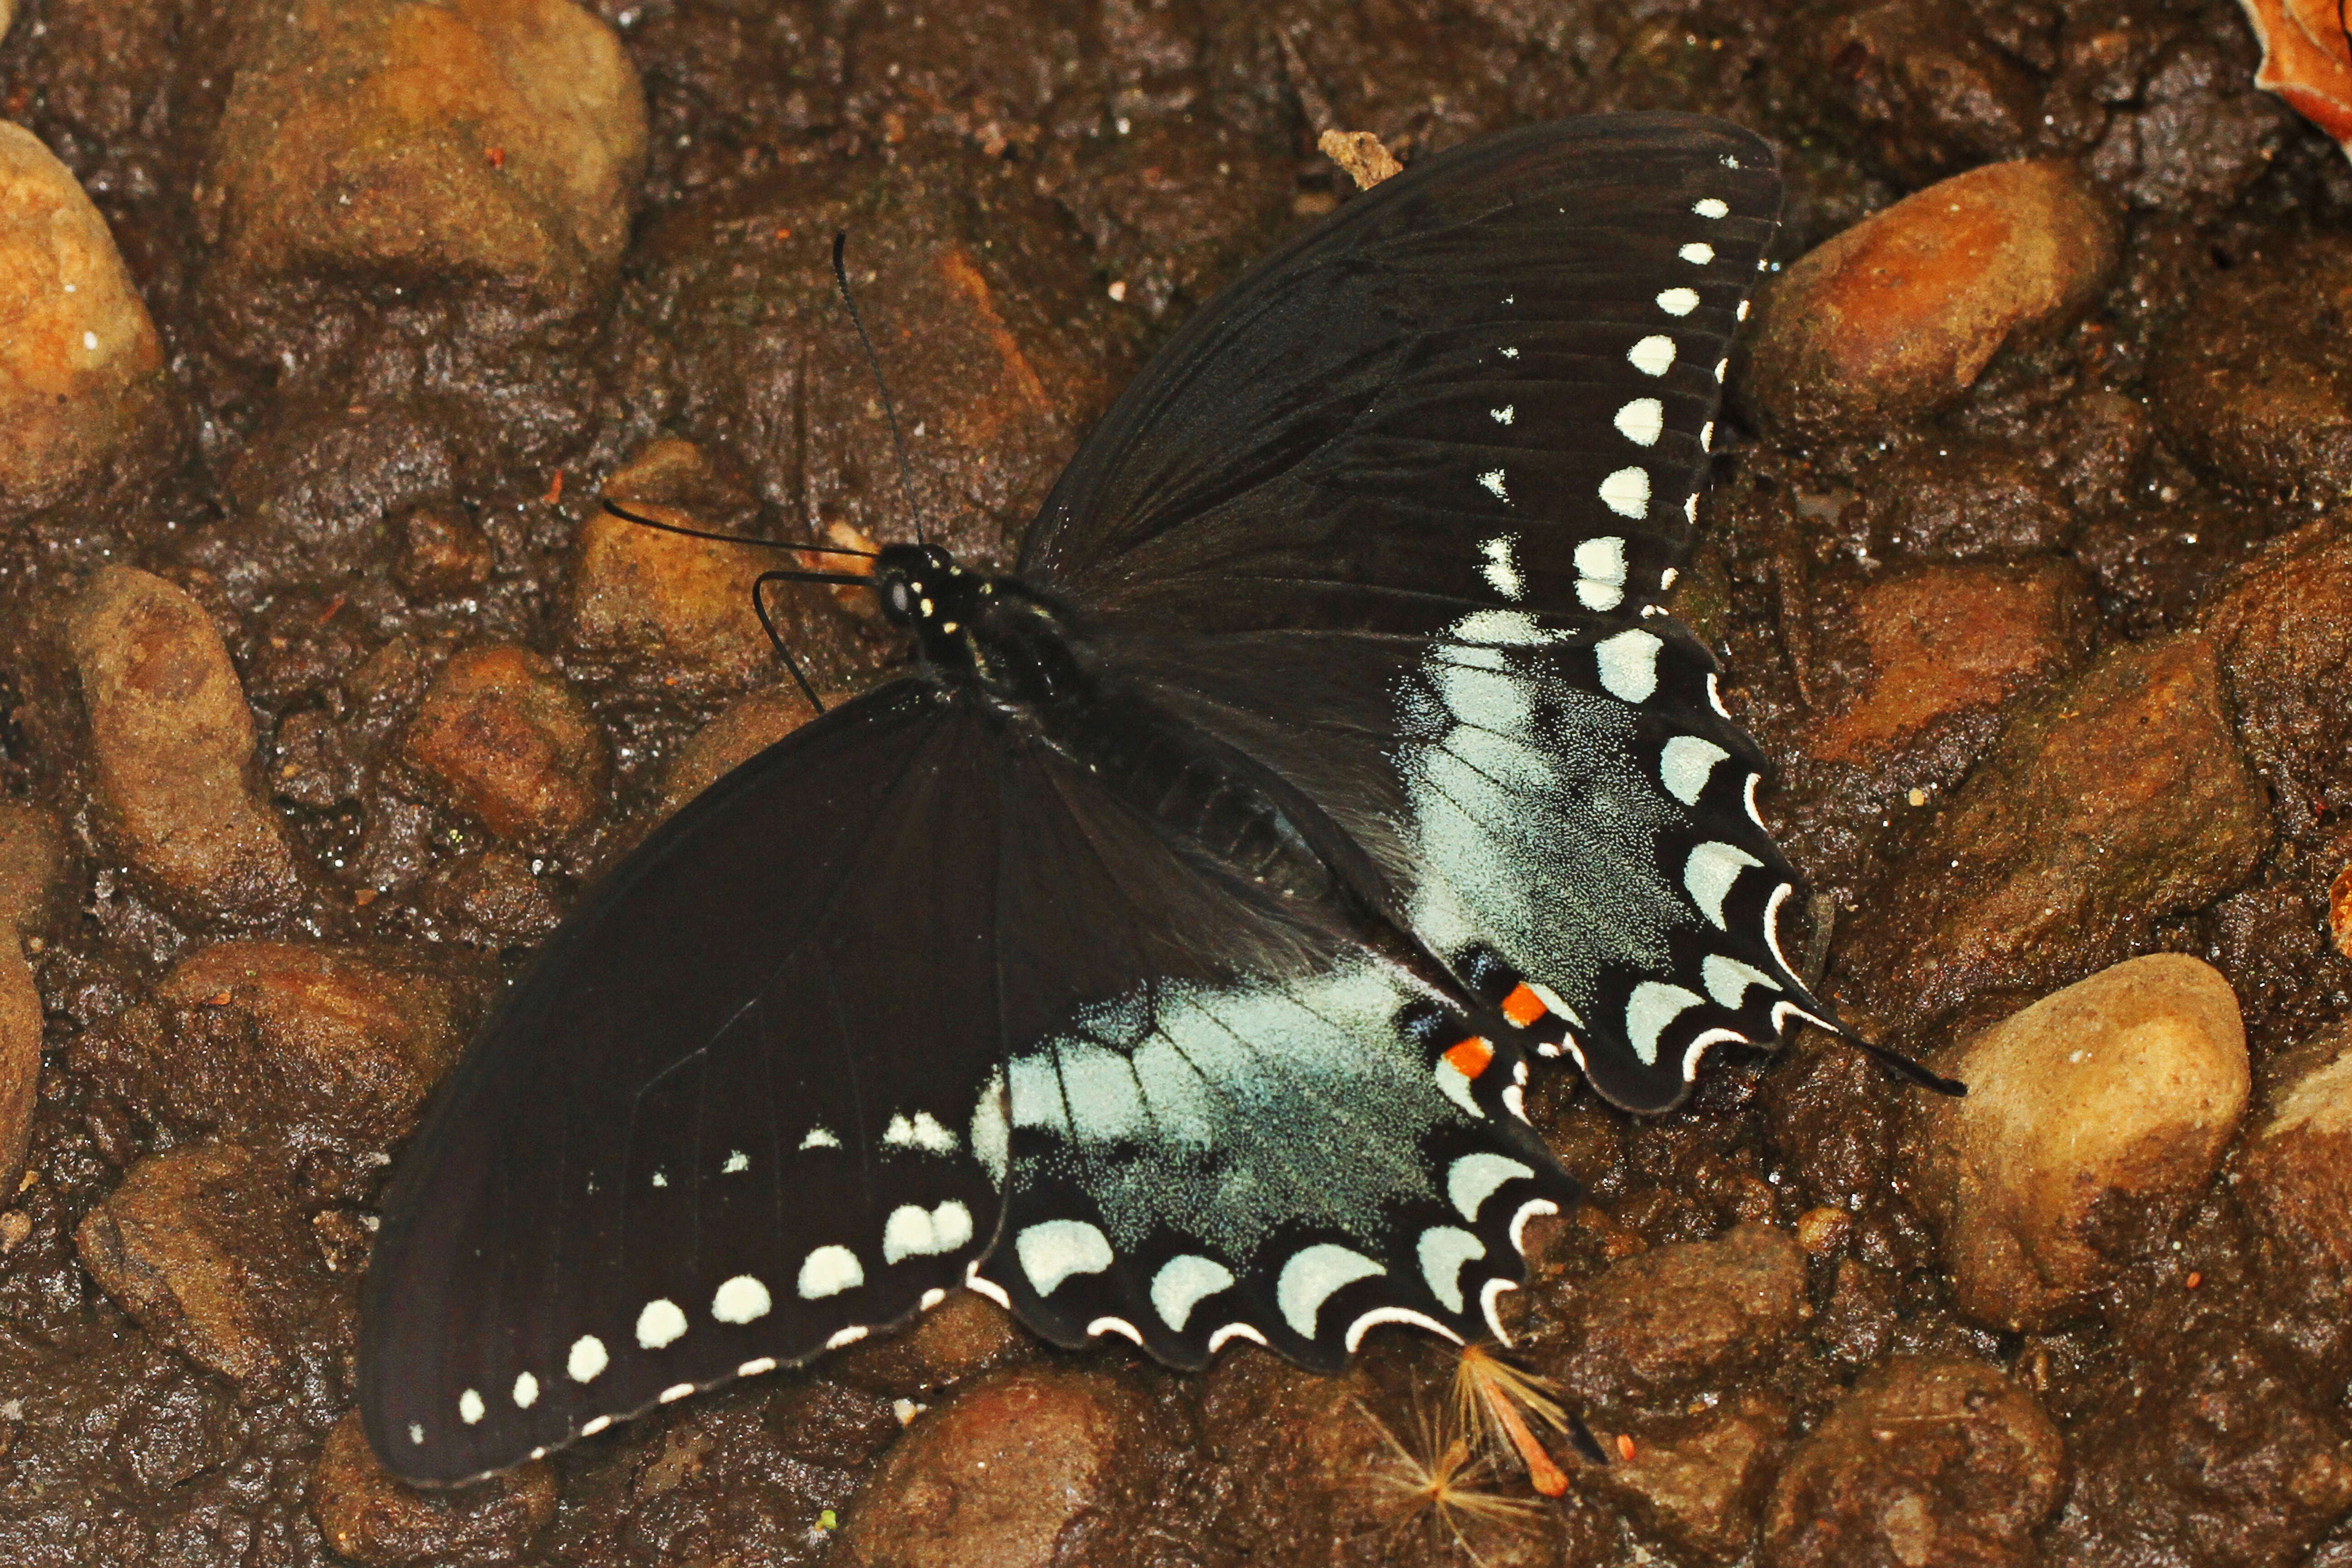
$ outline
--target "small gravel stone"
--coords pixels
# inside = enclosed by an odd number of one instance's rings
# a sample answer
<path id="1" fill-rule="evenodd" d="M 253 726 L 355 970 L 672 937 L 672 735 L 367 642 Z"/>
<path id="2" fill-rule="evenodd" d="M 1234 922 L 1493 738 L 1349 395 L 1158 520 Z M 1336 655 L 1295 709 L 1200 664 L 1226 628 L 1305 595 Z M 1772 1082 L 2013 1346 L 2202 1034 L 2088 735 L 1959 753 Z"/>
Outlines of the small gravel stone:
<path id="1" fill-rule="evenodd" d="M 559 1484 L 545 1461 L 535 1461 L 469 1487 L 426 1492 L 403 1485 L 382 1468 L 366 1442 L 357 1412 L 352 1412 L 331 1430 L 310 1478 L 312 1513 L 327 1542 L 339 1556 L 368 1568 L 404 1568 L 407 1565 L 462 1562 L 471 1568 L 495 1568 L 521 1560 L 533 1538 L 554 1519 Z"/>
<path id="2" fill-rule="evenodd" d="M 184 1061 L 175 1100 L 211 1100 L 215 1114 L 253 1124 L 291 1123 L 306 1141 L 327 1140 L 354 1150 L 389 1151 L 411 1131 L 429 1092 L 463 1047 L 467 996 L 448 980 L 367 949 L 241 940 L 202 948 L 176 965 L 157 990 L 163 999 L 187 1006 L 231 1011 L 250 1019 L 258 1037 L 257 1059 L 241 1064 L 253 1077 L 239 1084 L 222 1059 Z M 263 1103 L 232 1109 L 244 1096 L 266 1096 Z"/>
<path id="3" fill-rule="evenodd" d="M 577 647 L 657 675 L 668 684 L 693 689 L 742 685 L 770 668 L 775 659 L 751 601 L 753 582 L 762 571 L 793 564 L 772 551 L 681 536 L 651 529 L 600 510 L 584 520 L 578 536 L 572 578 L 570 637 Z M 746 508 L 715 514 L 693 508 L 685 497 L 711 488 L 709 461 L 700 449 L 682 441 L 662 439 L 610 479 L 604 490 L 613 500 L 656 521 L 720 532 L 740 529 Z"/>
<path id="4" fill-rule="evenodd" d="M 1034 1352 L 1037 1342 L 1005 1311 L 974 1291 L 958 1290 L 898 1331 L 842 1354 L 831 1371 L 845 1382 L 871 1392 L 890 1396 L 912 1395 L 947 1387 Z"/>
<path id="5" fill-rule="evenodd" d="M 175 904 L 192 914 L 257 918 L 284 910 L 299 891 L 294 858 L 276 818 L 252 787 L 256 731 L 241 683 L 210 616 L 188 594 L 158 577 L 127 567 L 102 570 L 69 610 L 67 637 L 79 676 L 107 826 L 124 856 Z"/>
<path id="6" fill-rule="evenodd" d="M 1806 750 L 1821 760 L 1864 763 L 1916 748 L 1965 717 L 1978 716 L 1989 729 L 2000 706 L 2011 696 L 2064 671 L 2088 658 L 2098 610 L 2084 574 L 2069 561 L 2044 561 L 2028 563 L 1923 566 L 1875 577 L 1859 594 L 1852 624 L 1870 659 L 1849 708 L 1820 722 Z"/>
<path id="7" fill-rule="evenodd" d="M 1988 165 L 1938 183 L 1841 234 L 1800 260 L 1761 298 L 1745 386 L 1769 420 L 1811 430 L 1854 429 L 1931 412 L 1960 398 L 2002 347 L 2050 337 L 2067 327 L 2100 295 L 2120 256 L 2118 225 L 2088 181 L 2064 162 L 2030 161 Z"/>
<path id="8" fill-rule="evenodd" d="M 2056 1503 L 2063 1477 L 2064 1446 L 2059 1432 L 2031 1394 L 1982 1362 L 1905 1357 L 1863 1378 L 1800 1445 L 1782 1471 L 1766 1511 L 1761 1562 L 1768 1568 L 2019 1568 L 2037 1562 L 2032 1535 Z"/>
<path id="9" fill-rule="evenodd" d="M 2118 647 L 2052 691 L 2017 705 L 1999 740 L 1916 841 L 1873 911 L 1877 939 L 1849 952 L 1848 973 L 1896 1016 L 1938 1017 L 1990 991 L 2043 992 L 2151 945 L 2157 920 L 2209 902 L 2246 879 L 2273 834 L 2265 793 L 2234 742 L 2211 639 L 2185 634 Z"/>
<path id="10" fill-rule="evenodd" d="M 61 500 L 112 457 L 163 439 L 167 380 L 161 341 L 105 222 L 70 173 L 36 136 L 0 120 L 0 318 L 8 323 L 0 342 L 0 520 L 21 516 Z"/>
<path id="11" fill-rule="evenodd" d="M 1784 1451 L 1790 1412 L 1769 1396 L 1744 1399 L 1732 1408 L 1675 1419 L 1642 1422 L 1629 1454 L 1620 1446 L 1607 1467 L 1580 1470 L 1573 1482 L 1615 1497 L 1649 1533 L 1676 1550 L 1707 1560 L 1736 1562 L 1745 1554 L 1753 1538 L 1764 1497 Z M 1606 1447 L 1616 1434 L 1598 1434 Z"/>
<path id="12" fill-rule="evenodd" d="M 483 529 L 457 507 L 446 505 L 418 507 L 403 516 L 397 530 L 400 552 L 394 567 L 394 578 L 410 592 L 425 598 L 449 598 L 481 589 L 489 580 L 495 563 L 492 547 Z"/>
<path id="13" fill-rule="evenodd" d="M 298 1335 L 318 1308 L 324 1288 L 323 1270 L 283 1177 L 271 1163 L 232 1143 L 188 1145 L 139 1161 L 112 1192 L 86 1215 L 74 1235 L 79 1255 L 92 1277 L 144 1330 L 213 1371 L 263 1394 L 282 1392 Z"/>
<path id="14" fill-rule="evenodd" d="M 2326 326 L 2352 310 L 2352 239 L 2326 234 L 2314 237 L 2221 275 L 2165 342 L 2150 371 L 2151 402 L 2168 442 L 2200 467 L 2235 483 L 2265 491 L 2336 497 L 2352 489 L 2352 347 Z"/>
<path id="15" fill-rule="evenodd" d="M 298 0 L 255 14 L 215 135 L 198 202 L 219 243 L 210 292 L 237 304 L 233 331 L 257 336 L 276 318 L 315 312 L 321 285 L 439 289 L 524 299 L 537 310 L 570 314 L 592 305 L 612 279 L 626 239 L 646 136 L 642 88 L 611 26 L 569 0 L 476 0 L 424 7 L 383 0 Z"/>
<path id="16" fill-rule="evenodd" d="M 1917 1098 L 1921 1197 L 1939 1224 L 1959 1310 L 1980 1322 L 2011 1329 L 2042 1329 L 2071 1316 L 2115 1278 L 2116 1267 L 2097 1247 L 2099 1229 L 2123 1215 L 2156 1235 L 2207 1184 L 2245 1109 L 2250 1079 L 2242 1024 L 2229 984 L 2210 965 L 2188 955 L 2159 953 L 2125 963 L 2049 996 L 1934 1060 L 1937 1068 L 1969 1084 L 1965 1099 Z"/>
<path id="17" fill-rule="evenodd" d="M 662 784 L 661 811 L 667 816 L 732 770 L 792 732 L 814 716 L 806 700 L 796 689 L 787 685 L 749 694 L 732 702 L 692 737 L 675 758 Z"/>
<path id="18" fill-rule="evenodd" d="M 2265 1230 L 2294 1257 L 2315 1257 L 2344 1275 L 2352 1276 L 2352 1049 L 2344 1049 L 2336 1058 L 2304 1074 L 2273 1097 L 2274 1110 L 2250 1139 L 2238 1193 Z"/>
<path id="19" fill-rule="evenodd" d="M 1085 1538 L 1110 1545 L 1127 1539 L 1159 1479 L 1150 1451 L 1151 1405 L 1123 1380 L 1096 1371 L 1013 1371 L 992 1376 L 920 1420 L 897 1446 L 848 1509 L 832 1560 L 858 1568 L 1047 1568 Z"/>
<path id="20" fill-rule="evenodd" d="M 503 645 L 468 650 L 453 657 L 428 691 L 407 738 L 406 752 L 414 764 L 441 783 L 456 804 L 475 814 L 499 837 L 530 842 L 551 841 L 583 826 L 604 805 L 610 757 L 604 735 L 585 706 L 546 658 L 520 646 Z"/>
<path id="21" fill-rule="evenodd" d="M 2273 803 L 2284 831 L 2297 838 L 2309 834 L 2321 819 L 2352 808 L 2352 778 L 2347 778 L 2341 762 L 2352 749 L 2352 706 L 2342 700 L 2352 682 L 2352 518 L 2340 512 L 2270 542 L 2215 593 L 2200 621 L 2217 641 L 2234 721 L 2247 752 L 2272 785 Z"/>
<path id="22" fill-rule="evenodd" d="M 14 934 L 0 929 L 0 1207 L 14 1200 L 26 1167 L 40 1074 L 44 1023 L 41 1001 L 33 972 Z"/>
<path id="23" fill-rule="evenodd" d="M 1709 1242 L 1672 1244 L 1615 1263 L 1569 1305 L 1567 1330 L 1529 1349 L 1530 1363 L 1583 1397 L 1602 1402 L 1676 1394 L 1738 1380 L 1739 1374 L 1771 1359 L 1808 1317 L 1803 1254 L 1794 1236 L 1770 1226 L 1749 1224 L 1737 1226 Z"/>

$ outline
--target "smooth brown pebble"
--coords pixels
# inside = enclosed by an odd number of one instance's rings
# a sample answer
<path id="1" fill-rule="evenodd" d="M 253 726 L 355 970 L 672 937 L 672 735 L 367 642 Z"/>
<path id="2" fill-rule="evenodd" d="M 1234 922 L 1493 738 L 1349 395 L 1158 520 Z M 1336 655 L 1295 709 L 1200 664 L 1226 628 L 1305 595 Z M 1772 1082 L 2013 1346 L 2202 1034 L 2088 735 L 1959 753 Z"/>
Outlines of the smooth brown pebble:
<path id="1" fill-rule="evenodd" d="M 1600 1401 L 1677 1393 L 1737 1377 L 1773 1357 L 1808 1315 L 1803 1252 L 1790 1233 L 1765 1225 L 1746 1223 L 1709 1241 L 1671 1244 L 1615 1263 L 1573 1299 L 1567 1309 L 1574 1325 L 1559 1338 L 1529 1350 L 1535 1367 L 1585 1397 Z"/>
<path id="2" fill-rule="evenodd" d="M 1760 1562 L 1768 1568 L 1928 1568 L 1932 1563 L 1979 1568 L 2024 1568 L 2037 1561 L 2032 1534 L 2054 1507 L 2064 1474 L 2065 1447 L 2060 1433 L 2030 1394 L 2010 1382 L 1997 1367 L 1969 1360 L 1902 1357 L 1864 1377 L 1797 1447 L 1781 1473 L 1766 1510 Z"/>
<path id="3" fill-rule="evenodd" d="M 230 1143 L 192 1144 L 139 1160 L 114 1190 L 89 1210 L 74 1234 L 80 1260 L 102 1289 L 148 1331 L 213 1372 L 266 1393 L 281 1391 L 303 1323 L 317 1306 L 322 1271 L 284 1177 L 252 1152 Z"/>
<path id="4" fill-rule="evenodd" d="M 461 1561 L 470 1567 L 497 1568 L 521 1561 L 532 1539 L 554 1519 L 559 1489 L 552 1469 L 543 1461 L 534 1461 L 469 1486 L 428 1491 L 407 1487 L 384 1469 L 368 1445 L 356 1410 L 344 1415 L 330 1433 L 310 1478 L 311 1511 L 329 1545 L 341 1557 L 368 1568 L 394 1568 Z"/>
<path id="5" fill-rule="evenodd" d="M 1153 1406 L 1125 1382 L 1100 1371 L 1015 1371 L 992 1375 L 919 1420 L 893 1448 L 848 1508 L 831 1560 L 852 1568 L 1046 1568 L 1060 1562 L 1064 1539 L 1084 1521 L 1105 1540 L 1119 1540 L 1135 1525 L 1161 1479 L 1158 1465 L 1146 1462 Z"/>
<path id="6" fill-rule="evenodd" d="M 1761 298 L 1744 386 L 1771 421 L 1814 430 L 1857 429 L 1933 412 L 1964 396 L 1996 353 L 2011 343 L 2049 337 L 2071 323 L 2098 297 L 2119 260 L 2120 226 L 2097 190 L 2070 164 L 2057 160 L 1989 164 L 1937 183 L 1843 232 L 1799 259 Z"/>
<path id="7" fill-rule="evenodd" d="M 71 606 L 67 631 L 89 719 L 103 820 L 124 856 L 184 912 L 256 918 L 285 910 L 299 892 L 296 861 L 278 821 L 254 788 L 255 728 L 241 682 L 210 616 L 187 593 L 158 577 L 125 566 L 102 570 Z"/>
<path id="8" fill-rule="evenodd" d="M 499 837 L 530 842 L 554 840 L 584 826 L 604 804 L 609 759 L 606 739 L 584 703 L 546 658 L 520 646 L 501 645 L 467 650 L 453 657 L 429 689 L 406 740 L 411 762 L 445 785 L 453 802 L 477 816 Z"/>
<path id="9" fill-rule="evenodd" d="M 103 218 L 68 170 L 30 131 L 0 120 L 0 520 L 24 515 L 64 499 L 110 458 L 136 447 L 167 443 L 166 376 L 161 340 Z"/>
<path id="10" fill-rule="evenodd" d="M 2226 980 L 2208 963 L 2185 954 L 2159 953 L 2124 963 L 2056 993 L 1933 1059 L 1934 1068 L 1968 1084 L 1967 1097 L 1916 1099 L 1921 1196 L 1938 1225 L 1958 1309 L 1979 1322 L 2009 1329 L 2047 1328 L 2083 1309 L 2115 1278 L 2116 1265 L 2093 1244 L 2100 1213 L 2118 1205 L 2144 1226 L 2159 1226 L 2205 1188 L 2245 1109 L 2250 1083 L 2244 1033 L 2236 999 Z"/>

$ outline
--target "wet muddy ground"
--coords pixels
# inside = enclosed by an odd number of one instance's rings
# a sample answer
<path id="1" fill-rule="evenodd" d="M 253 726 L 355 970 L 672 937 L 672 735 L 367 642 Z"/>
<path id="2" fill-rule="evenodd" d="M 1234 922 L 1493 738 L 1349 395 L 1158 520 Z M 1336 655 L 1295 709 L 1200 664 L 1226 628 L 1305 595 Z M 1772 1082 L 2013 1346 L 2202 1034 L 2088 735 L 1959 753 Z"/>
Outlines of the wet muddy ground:
<path id="1" fill-rule="evenodd" d="M 2258 51 L 2233 4 L 1537 4 L 1530 0 L 677 3 L 20 0 L 0 56 L 0 1536 L 17 1564 L 2352 1564 L 2352 163 L 2252 80 Z M 1930 1101 L 1812 1036 L 1771 1062 L 1722 1063 L 1682 1111 L 1641 1123 L 1554 1079 L 1529 1108 L 1593 1202 L 1537 1228 L 1517 1326 L 1612 1462 L 1550 1442 L 1570 1485 L 1551 1501 L 1503 1454 L 1461 1472 L 1443 1346 L 1384 1331 L 1348 1378 L 1320 1381 L 1243 1348 L 1204 1377 L 1044 1349 L 978 1298 L 957 1298 L 906 1334 L 646 1418 L 477 1489 L 421 1497 L 381 1476 L 351 1419 L 355 1295 L 386 1164 L 489 996 L 597 872 L 698 787 L 805 716 L 746 610 L 756 552 L 651 536 L 596 516 L 600 492 L 710 525 L 908 536 L 908 501 L 824 264 L 838 227 L 911 436 L 914 497 L 954 549 L 999 565 L 1080 435 L 1151 348 L 1244 261 L 1352 194 L 1316 133 L 1370 130 L 1403 159 L 1535 117 L 1656 106 L 1727 115 L 1780 146 L 1790 195 L 1775 276 L 1739 358 L 1680 612 L 1723 653 L 1727 697 L 1780 768 L 1764 807 L 1811 881 L 1828 991 L 1851 1018 L 1978 1088 L 1962 1106 Z M 883 626 L 813 586 L 784 599 L 783 627 L 823 689 L 854 690 L 907 655 Z"/>

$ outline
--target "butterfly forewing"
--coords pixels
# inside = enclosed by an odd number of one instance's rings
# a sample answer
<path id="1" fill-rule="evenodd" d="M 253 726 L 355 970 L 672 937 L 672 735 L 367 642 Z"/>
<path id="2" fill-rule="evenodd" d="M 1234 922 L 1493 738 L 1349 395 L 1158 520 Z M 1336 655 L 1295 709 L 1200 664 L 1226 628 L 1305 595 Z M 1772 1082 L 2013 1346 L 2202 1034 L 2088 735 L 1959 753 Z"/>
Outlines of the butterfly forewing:
<path id="1" fill-rule="evenodd" d="M 409 1479 L 448 1482 L 508 1465 L 661 1400 L 764 1365 L 800 1360 L 867 1327 L 893 1321 L 954 1284 L 995 1234 L 997 1188 L 973 1142 L 974 1091 L 1003 1056 L 996 984 L 994 730 L 972 707 L 907 683 L 851 704 L 773 747 L 693 803 L 589 898 L 507 999 L 404 1157 L 367 1284 L 361 1403 L 379 1453 Z"/>

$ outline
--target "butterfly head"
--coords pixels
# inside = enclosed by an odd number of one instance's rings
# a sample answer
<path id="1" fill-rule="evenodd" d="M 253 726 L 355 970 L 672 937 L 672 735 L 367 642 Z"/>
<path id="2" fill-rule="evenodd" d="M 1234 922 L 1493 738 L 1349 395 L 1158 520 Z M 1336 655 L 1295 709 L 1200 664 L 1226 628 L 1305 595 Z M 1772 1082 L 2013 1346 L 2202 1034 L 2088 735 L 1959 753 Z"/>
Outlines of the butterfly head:
<path id="1" fill-rule="evenodd" d="M 892 623 L 925 632 L 940 625 L 969 618 L 967 606 L 983 580 L 959 565 L 944 549 L 931 544 L 897 544 L 885 547 L 876 558 L 871 578 L 882 614 Z"/>

